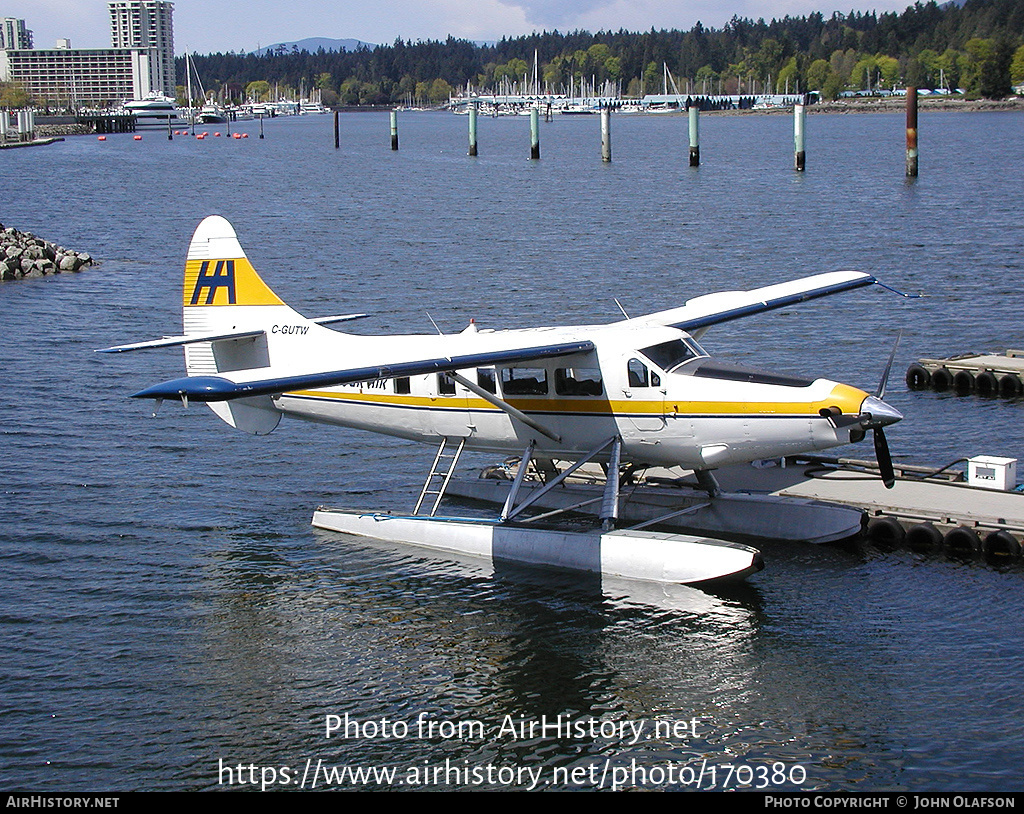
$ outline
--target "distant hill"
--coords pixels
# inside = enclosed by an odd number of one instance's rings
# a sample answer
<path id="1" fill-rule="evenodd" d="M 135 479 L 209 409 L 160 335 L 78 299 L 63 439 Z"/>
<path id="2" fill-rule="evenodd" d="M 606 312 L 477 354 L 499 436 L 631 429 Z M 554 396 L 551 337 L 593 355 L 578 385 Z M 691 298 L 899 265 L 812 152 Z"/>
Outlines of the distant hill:
<path id="1" fill-rule="evenodd" d="M 276 53 L 281 54 L 304 50 L 313 53 L 320 49 L 330 52 L 355 51 L 361 48 L 373 49 L 377 45 L 353 39 L 333 39 L 321 37 L 314 37 L 297 41 L 280 43 L 258 49 L 252 53 L 259 56 L 269 53 Z"/>

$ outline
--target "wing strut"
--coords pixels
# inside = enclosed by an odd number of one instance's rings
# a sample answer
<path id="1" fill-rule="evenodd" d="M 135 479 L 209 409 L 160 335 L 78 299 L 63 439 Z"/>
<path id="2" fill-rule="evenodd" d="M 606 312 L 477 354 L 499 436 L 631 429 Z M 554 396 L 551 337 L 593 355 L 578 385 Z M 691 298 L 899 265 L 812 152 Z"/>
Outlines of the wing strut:
<path id="1" fill-rule="evenodd" d="M 459 383 L 478 396 L 504 411 L 517 420 L 549 438 L 559 443 L 561 442 L 561 437 L 534 419 L 465 377 L 453 371 L 449 371 L 445 374 L 451 379 Z"/>

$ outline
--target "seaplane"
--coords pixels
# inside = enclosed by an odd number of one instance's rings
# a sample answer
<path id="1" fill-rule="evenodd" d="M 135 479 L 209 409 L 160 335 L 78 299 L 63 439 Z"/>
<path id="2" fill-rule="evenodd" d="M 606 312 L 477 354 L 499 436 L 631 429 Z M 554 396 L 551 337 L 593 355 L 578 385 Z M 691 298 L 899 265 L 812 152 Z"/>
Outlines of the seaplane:
<path id="1" fill-rule="evenodd" d="M 895 475 L 883 429 L 903 417 L 882 399 L 892 357 L 875 394 L 824 378 L 804 379 L 733 364 L 710 355 L 699 342 L 709 329 L 738 319 L 876 284 L 874 276 L 853 270 L 824 273 L 750 290 L 705 294 L 672 309 L 595 325 L 489 330 L 472 322 L 458 334 L 360 335 L 328 327 L 367 317 L 356 313 L 307 319 L 283 302 L 255 271 L 228 220 L 213 215 L 200 222 L 189 245 L 183 277 L 183 334 L 101 349 L 110 353 L 183 346 L 186 375 L 139 390 L 132 398 L 206 403 L 225 423 L 250 434 L 267 435 L 286 417 L 382 433 L 438 447 L 415 509 L 408 515 L 317 509 L 312 522 L 323 528 L 465 554 L 663 582 L 695 584 L 750 575 L 764 567 L 760 552 L 740 542 L 647 530 L 659 520 L 618 529 L 619 492 L 635 470 L 651 467 L 680 467 L 691 470 L 710 503 L 724 497 L 713 472 L 722 466 L 820 451 L 860 440 L 872 432 L 881 479 L 891 486 Z M 493 519 L 443 518 L 436 512 L 463 451 L 521 456 L 499 516 Z M 598 498 L 600 527 L 582 532 L 537 524 L 525 511 L 539 494 L 555 490 L 585 463 L 607 473 Z M 531 464 L 542 480 L 533 491 L 522 487 Z"/>

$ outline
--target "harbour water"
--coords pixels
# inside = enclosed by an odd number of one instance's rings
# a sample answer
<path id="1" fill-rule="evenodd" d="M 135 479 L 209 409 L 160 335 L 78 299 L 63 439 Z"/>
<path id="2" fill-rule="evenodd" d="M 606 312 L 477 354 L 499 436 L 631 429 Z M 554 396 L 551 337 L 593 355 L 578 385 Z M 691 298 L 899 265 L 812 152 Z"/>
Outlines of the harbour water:
<path id="1" fill-rule="evenodd" d="M 924 298 L 907 300 L 878 287 L 715 328 L 702 341 L 715 354 L 783 372 L 822 375 L 874 390 L 898 330 L 905 329 L 887 399 L 907 416 L 887 434 L 897 458 L 938 466 L 972 454 L 1022 455 L 1023 403 L 907 391 L 898 374 L 917 357 L 1020 347 L 1024 118 L 1020 113 L 920 114 L 920 177 L 905 180 L 901 115 L 809 116 L 806 173 L 793 172 L 792 120 L 783 116 L 708 116 L 701 123 L 701 167 L 687 167 L 686 117 L 612 117 L 613 161 L 601 163 L 598 117 L 567 117 L 541 126 L 541 161 L 530 161 L 528 118 L 480 119 L 478 158 L 468 158 L 465 118 L 441 114 L 400 115 L 401 150 L 391 152 L 387 114 L 344 114 L 338 151 L 329 116 L 297 118 L 239 125 L 250 139 L 114 135 L 4 153 L 3 223 L 93 255 L 103 264 L 79 274 L 0 285 L 4 369 L 0 522 L 0 788 L 42 792 L 307 787 L 316 766 L 393 774 L 317 774 L 317 788 L 608 788 L 614 779 L 623 787 L 948 791 L 1020 791 L 1024 761 L 1023 573 L 901 551 L 765 544 L 766 570 L 730 591 L 675 590 L 441 559 L 414 550 L 314 531 L 308 522 L 317 504 L 404 511 L 411 507 L 433 453 L 425 447 L 348 430 L 286 423 L 265 439 L 233 432 L 201 405 L 164 404 L 156 418 L 126 395 L 182 373 L 180 351 L 97 356 L 93 349 L 179 332 L 183 254 L 195 225 L 212 212 L 231 219 L 255 266 L 281 297 L 308 316 L 362 311 L 373 315 L 352 330 L 380 333 L 461 330 L 473 318 L 482 328 L 617 320 L 616 296 L 631 315 L 672 307 L 700 294 L 852 267 Z M 870 457 L 866 443 L 841 452 Z"/>

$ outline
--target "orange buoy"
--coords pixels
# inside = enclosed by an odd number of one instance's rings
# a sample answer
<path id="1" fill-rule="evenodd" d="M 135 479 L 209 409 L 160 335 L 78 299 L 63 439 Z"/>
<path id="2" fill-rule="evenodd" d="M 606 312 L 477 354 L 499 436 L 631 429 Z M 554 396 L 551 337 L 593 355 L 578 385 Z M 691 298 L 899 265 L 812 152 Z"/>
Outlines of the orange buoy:
<path id="1" fill-rule="evenodd" d="M 142 136 L 140 135 L 136 135 L 132 138 L 136 141 L 138 141 L 142 140 Z"/>
<path id="2" fill-rule="evenodd" d="M 98 141 L 106 141 L 106 137 L 105 135 L 102 135 L 98 136 Z"/>

